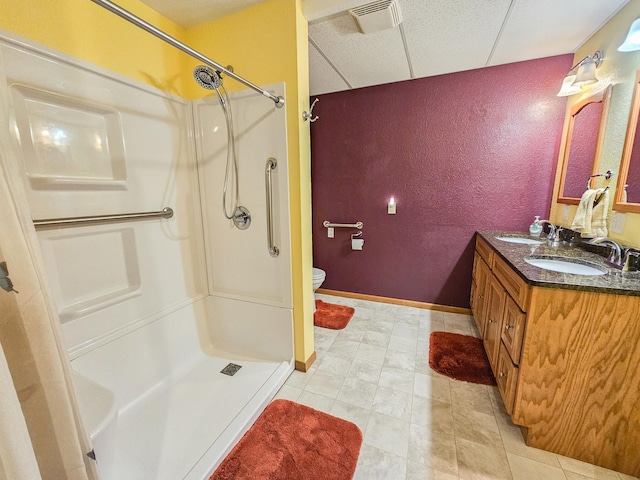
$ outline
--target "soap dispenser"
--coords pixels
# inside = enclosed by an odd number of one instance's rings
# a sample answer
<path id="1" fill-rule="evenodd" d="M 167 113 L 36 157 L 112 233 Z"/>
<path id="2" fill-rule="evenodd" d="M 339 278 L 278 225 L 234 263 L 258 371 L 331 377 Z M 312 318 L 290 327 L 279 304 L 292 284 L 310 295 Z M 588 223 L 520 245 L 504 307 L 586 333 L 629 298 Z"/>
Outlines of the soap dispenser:
<path id="1" fill-rule="evenodd" d="M 540 218 L 539 216 L 535 216 L 535 220 L 534 221 L 529 227 L 529 231 L 531 236 L 538 237 L 540 237 L 542 230 L 542 226 L 540 223 Z"/>

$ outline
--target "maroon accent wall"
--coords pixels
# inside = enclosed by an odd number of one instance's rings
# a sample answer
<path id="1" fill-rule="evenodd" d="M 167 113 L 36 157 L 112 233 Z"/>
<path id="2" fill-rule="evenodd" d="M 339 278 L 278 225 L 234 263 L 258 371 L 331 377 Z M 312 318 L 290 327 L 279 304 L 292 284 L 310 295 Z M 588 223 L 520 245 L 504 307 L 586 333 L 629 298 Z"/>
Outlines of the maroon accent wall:
<path id="1" fill-rule="evenodd" d="M 572 64 L 572 54 L 323 95 L 313 111 L 321 118 L 311 126 L 314 265 L 327 271 L 324 288 L 468 308 L 475 231 L 495 229 L 526 231 L 535 214 L 548 218 L 567 98 L 556 97 L 562 79 Z M 356 230 L 339 228 L 331 240 L 322 224 L 326 220 L 342 223 L 363 222 L 364 250 L 351 251 L 350 235 Z M 392 194 L 397 200 L 397 215 L 387 215 L 387 201 Z"/>

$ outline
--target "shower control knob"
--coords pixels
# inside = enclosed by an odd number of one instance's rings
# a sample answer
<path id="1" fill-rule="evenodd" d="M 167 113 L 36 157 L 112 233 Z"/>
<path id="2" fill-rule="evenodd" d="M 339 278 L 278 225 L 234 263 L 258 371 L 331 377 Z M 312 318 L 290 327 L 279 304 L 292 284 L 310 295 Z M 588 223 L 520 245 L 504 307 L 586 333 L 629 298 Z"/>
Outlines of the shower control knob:
<path id="1" fill-rule="evenodd" d="M 239 206 L 236 210 L 234 214 L 233 220 L 234 224 L 238 229 L 242 230 L 246 230 L 250 226 L 251 220 L 251 216 L 249 210 L 242 206 Z"/>

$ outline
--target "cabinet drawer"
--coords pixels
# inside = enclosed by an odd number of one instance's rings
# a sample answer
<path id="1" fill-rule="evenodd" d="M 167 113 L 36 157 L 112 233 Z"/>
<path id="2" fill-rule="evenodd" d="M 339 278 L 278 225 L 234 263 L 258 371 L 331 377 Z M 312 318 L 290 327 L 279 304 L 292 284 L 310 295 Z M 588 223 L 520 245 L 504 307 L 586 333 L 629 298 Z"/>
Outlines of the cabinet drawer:
<path id="1" fill-rule="evenodd" d="M 501 336 L 502 341 L 514 364 L 519 366 L 523 338 L 526 320 L 526 314 L 520 310 L 518 306 L 510 296 L 506 297 Z"/>
<path id="2" fill-rule="evenodd" d="M 495 254 L 493 248 L 485 241 L 478 235 L 476 237 L 476 251 L 480 256 L 487 264 L 491 269 L 493 266 L 493 259 Z"/>
<path id="3" fill-rule="evenodd" d="M 507 412 L 511 415 L 513 411 L 516 387 L 519 370 L 511 361 L 509 354 L 504 344 L 501 341 L 496 371 L 496 381 Z"/>
<path id="4" fill-rule="evenodd" d="M 494 259 L 493 268 L 493 272 L 500 281 L 507 291 L 515 301 L 522 311 L 527 311 L 530 294 L 530 289 L 526 282 L 510 267 L 506 263 L 506 262 L 496 255 Z"/>

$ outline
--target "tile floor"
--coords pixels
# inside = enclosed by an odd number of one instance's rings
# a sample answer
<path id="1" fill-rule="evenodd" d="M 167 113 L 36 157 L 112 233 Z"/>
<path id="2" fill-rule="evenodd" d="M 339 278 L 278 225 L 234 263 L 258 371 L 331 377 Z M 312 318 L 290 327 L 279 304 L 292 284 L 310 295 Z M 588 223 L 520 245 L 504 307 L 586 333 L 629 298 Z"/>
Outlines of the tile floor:
<path id="1" fill-rule="evenodd" d="M 428 342 L 431 331 L 446 331 L 478 336 L 473 320 L 468 316 L 319 294 L 321 300 L 355 307 L 355 315 L 344 330 L 315 329 L 316 363 L 305 373 L 294 371 L 276 397 L 295 401 L 353 422 L 361 428 L 364 439 L 354 480 L 469 480 L 473 479 L 522 480 L 628 480 L 632 477 L 579 461 L 526 446 L 518 428 L 512 424 L 504 411 L 497 388 L 452 380 L 431 370 L 428 364 Z"/>

